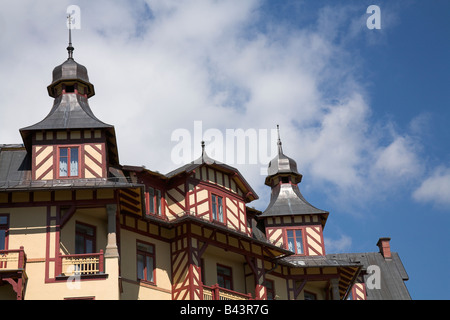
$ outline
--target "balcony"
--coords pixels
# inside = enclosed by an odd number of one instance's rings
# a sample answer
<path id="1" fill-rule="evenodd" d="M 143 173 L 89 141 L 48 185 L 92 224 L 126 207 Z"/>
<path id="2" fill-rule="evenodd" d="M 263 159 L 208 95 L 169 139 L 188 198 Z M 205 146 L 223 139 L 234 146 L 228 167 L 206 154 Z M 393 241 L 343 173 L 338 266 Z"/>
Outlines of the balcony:
<path id="1" fill-rule="evenodd" d="M 16 294 L 17 300 L 22 300 L 24 294 L 27 277 L 25 270 L 27 258 L 23 246 L 21 246 L 20 249 L 12 250 L 0 250 L 0 283 L 5 282 L 9 283 L 12 287 Z"/>
<path id="2" fill-rule="evenodd" d="M 25 270 L 26 260 L 26 255 L 24 251 L 24 247 L 20 247 L 20 249 L 14 250 L 0 250 L 0 270 L 1 272 L 8 271 Z"/>
<path id="3" fill-rule="evenodd" d="M 218 286 L 220 285 L 216 284 L 212 286 L 207 286 L 203 285 L 203 300 L 251 300 L 252 298 L 251 294 L 250 293 L 246 294 L 241 293 L 231 290 L 220 287 Z"/>
<path id="4" fill-rule="evenodd" d="M 102 249 L 99 253 L 82 254 L 64 255 L 60 255 L 58 258 L 56 274 L 59 274 L 58 278 L 62 278 L 74 276 L 87 277 L 100 277 L 105 276 L 104 269 L 104 254 Z"/>

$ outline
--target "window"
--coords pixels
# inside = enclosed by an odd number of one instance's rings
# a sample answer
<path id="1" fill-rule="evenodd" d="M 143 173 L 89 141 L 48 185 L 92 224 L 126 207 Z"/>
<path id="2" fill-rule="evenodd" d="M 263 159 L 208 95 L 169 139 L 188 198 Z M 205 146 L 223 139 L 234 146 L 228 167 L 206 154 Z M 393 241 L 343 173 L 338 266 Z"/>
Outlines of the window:
<path id="1" fill-rule="evenodd" d="M 75 177 L 79 175 L 79 147 L 60 147 L 59 150 L 59 177 Z"/>
<path id="2" fill-rule="evenodd" d="M 289 177 L 281 177 L 281 182 L 284 184 L 289 183 Z"/>
<path id="3" fill-rule="evenodd" d="M 289 229 L 286 231 L 287 237 L 288 250 L 295 252 L 295 254 L 303 254 L 303 247 L 302 234 L 302 230 L 300 229 Z"/>
<path id="4" fill-rule="evenodd" d="M 0 215 L 0 250 L 7 250 L 7 240 L 9 225 L 9 219 L 8 215 Z"/>
<path id="5" fill-rule="evenodd" d="M 216 220 L 220 222 L 224 222 L 223 209 L 223 198 L 219 196 L 213 194 L 212 197 L 212 211 L 213 217 L 212 215 L 213 220 Z"/>
<path id="6" fill-rule="evenodd" d="M 154 271 L 155 269 L 155 254 L 154 245 L 141 242 L 137 241 L 137 276 L 138 280 L 142 280 L 150 282 L 155 283 Z"/>
<path id="7" fill-rule="evenodd" d="M 218 264 L 217 267 L 217 280 L 219 287 L 232 290 L 233 289 L 232 282 L 232 271 L 230 267 L 223 266 Z"/>
<path id="8" fill-rule="evenodd" d="M 80 222 L 76 222 L 75 233 L 75 254 L 81 254 L 92 253 L 96 252 L 96 240 L 95 227 Z"/>
<path id="9" fill-rule="evenodd" d="M 316 294 L 310 292 L 304 291 L 304 299 L 307 300 L 315 300 L 317 299 Z"/>
<path id="10" fill-rule="evenodd" d="M 265 281 L 265 285 L 267 293 L 267 300 L 274 300 L 275 296 L 274 282 L 275 281 L 266 279 Z"/>
<path id="11" fill-rule="evenodd" d="M 151 188 L 153 187 L 148 187 L 149 199 L 149 212 L 153 214 L 161 215 L 161 191 L 157 189 Z"/>

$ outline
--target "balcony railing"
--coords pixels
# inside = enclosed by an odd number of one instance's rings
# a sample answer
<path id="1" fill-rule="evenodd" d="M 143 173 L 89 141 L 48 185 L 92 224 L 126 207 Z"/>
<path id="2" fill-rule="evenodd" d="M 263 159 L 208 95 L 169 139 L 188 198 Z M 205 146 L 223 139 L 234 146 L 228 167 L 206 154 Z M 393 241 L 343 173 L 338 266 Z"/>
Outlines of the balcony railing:
<path id="1" fill-rule="evenodd" d="M 252 299 L 252 297 L 250 293 L 246 294 L 240 293 L 235 291 L 220 287 L 218 286 L 220 285 L 216 284 L 212 286 L 203 286 L 203 300 L 248 300 Z"/>
<path id="2" fill-rule="evenodd" d="M 58 261 L 57 269 L 57 273 L 61 276 L 74 276 L 72 275 L 88 276 L 104 274 L 104 254 L 102 249 L 99 253 L 82 254 L 66 255 L 60 255 Z"/>
<path id="3" fill-rule="evenodd" d="M 0 250 L 0 270 L 3 271 L 21 270 L 25 270 L 26 260 L 26 255 L 24 251 L 24 247 L 22 246 L 21 245 L 20 249 L 12 250 Z"/>

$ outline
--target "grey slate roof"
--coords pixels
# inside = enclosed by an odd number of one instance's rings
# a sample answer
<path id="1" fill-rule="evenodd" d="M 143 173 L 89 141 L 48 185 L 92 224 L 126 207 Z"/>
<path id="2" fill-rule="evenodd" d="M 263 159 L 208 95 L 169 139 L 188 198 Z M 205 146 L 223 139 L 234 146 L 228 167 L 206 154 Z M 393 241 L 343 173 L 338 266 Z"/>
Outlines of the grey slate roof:
<path id="1" fill-rule="evenodd" d="M 9 145 L 1 144 L 0 147 L 0 188 L 7 183 L 17 182 L 27 180 L 31 180 L 31 162 L 27 152 L 22 144 Z"/>
<path id="2" fill-rule="evenodd" d="M 88 73 L 86 67 L 78 63 L 69 55 L 69 58 L 64 62 L 62 64 L 55 67 L 52 74 L 52 82 L 47 88 L 49 95 L 53 97 L 56 97 L 54 89 L 56 85 L 62 82 L 70 80 L 75 80 L 79 82 L 84 83 L 88 88 L 87 96 L 90 97 L 95 94 L 94 87 L 89 81 Z"/>
<path id="3" fill-rule="evenodd" d="M 279 147 L 278 145 L 279 151 L 276 157 L 269 162 L 268 169 L 268 178 L 280 174 L 290 174 L 297 177 L 298 181 L 296 182 L 300 182 L 302 175 L 298 171 L 296 161 L 291 158 L 285 155 L 282 151 L 281 146 L 281 142 L 279 142 Z"/>
<path id="4" fill-rule="evenodd" d="M 410 300 L 411 297 L 407 288 L 404 282 L 410 279 L 397 252 L 391 252 L 392 258 L 385 259 L 381 253 L 377 252 L 369 252 L 367 253 L 351 253 L 327 254 L 326 257 L 332 259 L 336 259 L 352 261 L 361 263 L 366 271 L 370 265 L 377 265 L 380 269 L 380 289 L 373 288 L 371 289 L 366 286 L 367 294 L 367 300 Z M 364 278 L 365 283 L 371 275 L 365 274 Z"/>
<path id="5" fill-rule="evenodd" d="M 73 93 L 71 94 L 63 94 L 56 98 L 52 108 L 48 115 L 41 121 L 31 126 L 20 129 L 22 135 L 28 131 L 37 130 L 69 129 L 100 128 L 108 128 L 112 130 L 113 126 L 105 123 L 96 118 L 91 109 L 86 97 Z"/>
<path id="6" fill-rule="evenodd" d="M 239 170 L 235 168 L 223 163 L 209 157 L 205 151 L 203 150 L 202 154 L 199 158 L 168 173 L 164 175 L 170 179 L 180 174 L 184 173 L 189 174 L 201 166 L 206 164 L 206 165 L 218 168 L 220 170 L 230 173 L 236 173 L 240 181 L 244 184 L 248 191 L 252 194 L 253 198 L 252 200 L 258 199 L 258 195 L 256 193 L 241 174 L 240 174 Z"/>
<path id="7" fill-rule="evenodd" d="M 100 188 L 141 187 L 141 184 L 131 183 L 124 175 L 120 176 L 111 169 L 110 178 L 90 179 L 72 179 L 50 180 L 31 180 L 31 162 L 29 154 L 23 145 L 19 144 L 10 145 L 0 144 L 0 191 L 17 191 L 40 190 L 71 189 L 94 188 Z"/>
<path id="8" fill-rule="evenodd" d="M 297 185 L 289 184 L 278 184 L 272 188 L 271 201 L 266 209 L 259 217 L 283 216 L 290 215 L 299 215 L 320 214 L 326 219 L 329 213 L 328 212 L 317 208 L 310 204 L 302 195 Z"/>
<path id="9" fill-rule="evenodd" d="M 331 257 L 327 256 L 289 256 L 282 259 L 283 263 L 292 267 L 362 267 L 361 263 L 349 260 L 350 259 L 344 259 Z"/>

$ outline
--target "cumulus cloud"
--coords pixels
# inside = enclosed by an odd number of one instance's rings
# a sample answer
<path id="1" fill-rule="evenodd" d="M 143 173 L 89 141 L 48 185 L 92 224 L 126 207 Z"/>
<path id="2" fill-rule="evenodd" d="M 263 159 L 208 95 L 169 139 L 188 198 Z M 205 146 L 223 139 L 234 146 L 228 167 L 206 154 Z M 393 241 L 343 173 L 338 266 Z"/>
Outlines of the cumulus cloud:
<path id="1" fill-rule="evenodd" d="M 210 128 L 218 129 L 225 136 L 226 129 L 274 129 L 280 123 L 284 152 L 298 162 L 300 172 L 310 175 L 322 192 L 329 191 L 322 185 L 329 185 L 341 195 L 362 198 L 378 188 L 372 181 L 375 174 L 381 174 L 389 182 L 412 175 L 420 169 L 416 146 L 407 134 L 394 134 L 380 138 L 371 121 L 371 107 L 364 86 L 358 79 L 359 57 L 348 52 L 349 43 L 361 33 L 362 14 L 357 15 L 351 6 L 323 9 L 315 22 L 303 28 L 263 18 L 262 1 L 250 0 L 244 2 L 199 0 L 193 1 L 155 0 L 142 1 L 77 1 L 81 9 L 81 29 L 73 31 L 74 59 L 87 67 L 91 82 L 95 85 L 96 95 L 90 99 L 91 108 L 99 119 L 115 125 L 121 164 L 140 165 L 165 173 L 178 167 L 170 158 L 176 143 L 170 139 L 175 130 L 184 128 L 192 133 L 192 160 L 197 159 L 200 142 L 193 139 L 194 121 L 201 120 L 204 131 Z M 46 87 L 51 81 L 51 70 L 66 59 L 67 31 L 65 27 L 65 10 L 72 2 L 62 1 L 57 6 L 50 0 L 36 1 L 9 1 L 0 14 L 0 23 L 8 32 L 0 34 L 0 67 L 7 76 L 0 80 L 5 94 L 1 95 L 0 143 L 20 142 L 18 129 L 40 121 L 50 110 L 53 101 L 46 95 Z M 260 169 L 268 166 L 261 156 L 258 165 L 227 163 L 238 168 L 261 196 L 268 192 Z M 271 157 L 276 152 L 275 139 L 268 139 L 266 148 Z M 25 117 L 16 116 L 19 109 Z"/>
<path id="2" fill-rule="evenodd" d="M 327 253 L 339 253 L 348 252 L 352 245 L 352 241 L 351 237 L 344 234 L 341 234 L 338 239 L 333 239 L 326 237 L 324 238 L 326 249 L 327 247 Z"/>
<path id="3" fill-rule="evenodd" d="M 450 207 L 450 168 L 441 166 L 434 170 L 430 176 L 423 181 L 417 189 L 413 192 L 413 197 L 416 201 L 435 204 L 437 206 Z"/>
<path id="4" fill-rule="evenodd" d="M 408 176 L 415 176 L 418 172 L 422 171 L 413 141 L 407 137 L 399 136 L 386 147 L 380 148 L 378 156 L 374 166 L 377 171 L 381 171 L 384 175 L 398 178 Z"/>

